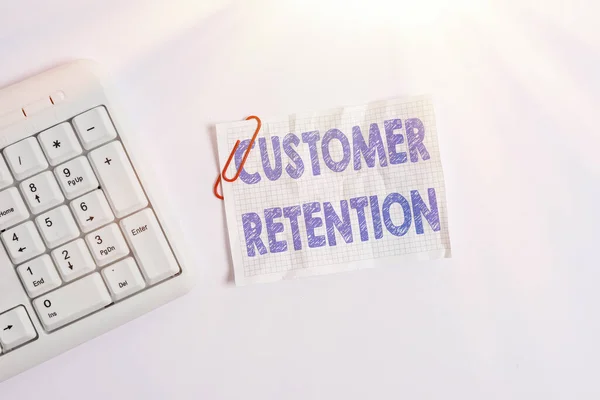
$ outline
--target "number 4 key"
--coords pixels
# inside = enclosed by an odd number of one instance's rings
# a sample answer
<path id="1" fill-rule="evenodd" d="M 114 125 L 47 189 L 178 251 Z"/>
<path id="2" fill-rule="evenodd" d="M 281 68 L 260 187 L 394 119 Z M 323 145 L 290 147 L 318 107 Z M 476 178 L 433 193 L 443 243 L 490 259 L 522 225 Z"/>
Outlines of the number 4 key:
<path id="1" fill-rule="evenodd" d="M 15 264 L 19 264 L 38 255 L 43 253 L 45 249 L 44 244 L 33 222 L 29 221 L 3 232 L 1 235 L 5 245 L 9 252 L 12 259 Z"/>

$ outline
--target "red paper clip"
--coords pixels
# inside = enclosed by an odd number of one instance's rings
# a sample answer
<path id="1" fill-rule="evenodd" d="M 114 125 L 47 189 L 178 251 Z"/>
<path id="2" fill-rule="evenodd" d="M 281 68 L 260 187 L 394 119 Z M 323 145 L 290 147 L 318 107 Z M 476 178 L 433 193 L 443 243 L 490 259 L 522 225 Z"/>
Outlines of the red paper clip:
<path id="1" fill-rule="evenodd" d="M 257 122 L 257 127 L 251 139 L 245 152 L 239 167 L 236 173 L 233 178 L 229 178 L 225 176 L 225 173 L 229 167 L 230 164 L 240 143 L 240 140 L 237 140 L 223 169 L 219 175 L 213 187 L 213 192 L 216 197 L 222 200 L 225 198 L 222 195 L 218 193 L 218 188 L 221 183 L 221 178 L 228 182 L 232 182 L 236 181 L 239 177 L 251 150 L 253 146 L 255 140 L 261 128 L 262 123 L 259 117 L 255 116 L 250 116 L 246 118 L 246 120 L 255 119 Z"/>

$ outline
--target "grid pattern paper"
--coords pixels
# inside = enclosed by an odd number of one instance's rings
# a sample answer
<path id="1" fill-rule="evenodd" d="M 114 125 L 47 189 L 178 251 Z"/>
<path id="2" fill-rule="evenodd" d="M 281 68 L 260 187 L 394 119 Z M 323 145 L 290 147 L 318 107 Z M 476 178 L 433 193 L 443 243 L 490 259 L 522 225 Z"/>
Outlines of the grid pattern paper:
<path id="1" fill-rule="evenodd" d="M 432 101 L 428 96 L 393 100 L 302 115 L 297 114 L 282 118 L 263 119 L 261 129 L 243 170 L 249 174 L 260 174 L 260 181 L 250 184 L 240 179 L 232 183 L 224 182 L 222 186 L 236 283 L 241 285 L 376 266 L 378 259 L 392 257 L 397 261 L 420 260 L 450 257 L 451 249 L 448 228 L 445 188 Z M 371 200 L 364 209 L 365 224 L 361 231 L 359 212 L 348 206 L 351 225 L 351 241 L 347 242 L 335 228 L 335 246 L 328 238 L 324 214 L 324 202 L 330 202 L 339 219 L 343 218 L 341 201 L 365 196 L 377 196 L 381 230 L 376 238 Z M 382 217 L 382 205 L 389 193 L 399 193 L 409 202 L 412 215 L 411 225 L 402 237 L 392 234 Z M 349 164 L 342 172 L 333 172 L 324 161 L 322 140 L 329 129 L 339 129 L 348 140 L 350 152 Z M 301 249 L 295 249 L 291 219 L 280 216 L 272 221 L 283 223 L 283 230 L 272 237 L 279 242 L 286 241 L 287 251 L 272 252 L 267 229 L 265 209 L 300 206 L 301 214 L 297 218 L 297 231 L 300 235 Z M 217 124 L 219 156 L 222 169 L 237 139 L 250 139 L 256 127 L 256 120 Z M 370 144 L 369 130 L 372 123 L 377 123 L 383 144 L 387 165 L 381 166 L 378 152 L 374 156 L 374 167 L 367 166 L 364 155 L 359 153 L 361 168 L 356 170 L 354 165 L 356 156 L 353 139 L 353 128 L 359 126 L 366 145 Z M 428 209 L 432 209 L 428 193 L 429 188 L 434 188 L 439 216 L 439 227 L 436 231 L 426 218 L 422 217 L 423 233 L 417 233 L 415 206 L 411 198 L 411 191 L 418 191 Z M 430 156 L 425 161 L 420 153 L 416 162 L 411 161 L 404 121 L 415 118 L 423 122 L 424 130 L 423 143 Z M 256 247 L 254 256 L 249 257 L 242 215 L 255 212 L 260 218 L 261 227 L 260 238 L 268 251 L 261 255 Z M 406 162 L 391 165 L 384 121 L 400 119 L 403 126 L 394 133 L 403 135 L 403 143 L 397 143 L 395 153 L 406 152 Z M 314 229 L 314 235 L 324 235 L 325 239 L 318 247 L 309 247 L 305 210 L 302 204 L 317 202 L 321 208 L 311 216 L 322 219 L 323 225 Z M 284 138 L 292 132 L 301 140 L 293 148 L 301 158 L 304 168 L 302 175 L 294 179 L 286 169 L 298 167 L 283 146 Z M 302 132 L 318 131 L 320 136 L 316 144 L 320 174 L 316 175 L 311 160 L 310 146 L 302 140 Z M 340 140 L 334 139 L 327 146 L 332 160 L 340 162 L 347 158 Z M 389 206 L 389 218 L 397 227 L 405 221 L 405 212 L 399 203 Z M 280 161 L 282 173 L 276 180 L 270 180 L 263 166 L 275 168 Z M 230 177 L 235 174 L 236 166 L 233 161 L 226 175 Z M 278 143 L 280 158 L 275 155 L 274 146 Z M 367 239 L 360 234 L 363 230 L 367 231 Z M 259 146 L 259 138 L 263 138 L 263 146 Z M 242 156 L 245 146 L 238 151 Z"/>

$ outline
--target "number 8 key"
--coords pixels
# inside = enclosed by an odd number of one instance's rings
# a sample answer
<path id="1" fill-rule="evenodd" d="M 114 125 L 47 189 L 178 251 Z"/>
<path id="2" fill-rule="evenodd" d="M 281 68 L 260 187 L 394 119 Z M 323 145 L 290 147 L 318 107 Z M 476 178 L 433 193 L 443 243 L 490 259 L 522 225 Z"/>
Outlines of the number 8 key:
<path id="1" fill-rule="evenodd" d="M 21 191 L 32 213 L 37 214 L 47 210 L 59 204 L 64 201 L 63 195 L 54 177 L 50 171 L 47 171 L 42 173 L 24 181 L 20 185 Z"/>

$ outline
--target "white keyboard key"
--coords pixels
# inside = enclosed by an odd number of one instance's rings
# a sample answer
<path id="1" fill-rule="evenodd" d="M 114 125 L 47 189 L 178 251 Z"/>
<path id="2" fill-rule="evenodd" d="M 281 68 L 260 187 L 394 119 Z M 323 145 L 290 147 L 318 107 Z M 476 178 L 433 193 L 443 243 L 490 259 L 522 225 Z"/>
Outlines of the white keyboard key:
<path id="1" fill-rule="evenodd" d="M 120 218 L 130 214 L 147 206 L 148 202 L 130 162 L 120 142 L 115 141 L 104 146 L 89 153 L 89 157 L 96 172 L 110 204 L 117 217 Z"/>
<path id="2" fill-rule="evenodd" d="M 179 273 L 180 269 L 178 264 L 170 248 L 155 216 L 151 209 L 145 209 L 132 216 L 126 218 L 121 221 L 121 226 L 123 230 L 147 282 L 152 285 Z"/>
<path id="3" fill-rule="evenodd" d="M 91 233 L 86 236 L 86 241 L 94 258 L 99 266 L 104 266 L 129 254 L 129 249 L 122 234 L 117 225 L 113 223 L 103 228 Z"/>
<path id="4" fill-rule="evenodd" d="M 129 257 L 103 269 L 102 274 L 114 300 L 117 301 L 133 294 L 145 288 L 146 285 L 134 259 Z"/>
<path id="5" fill-rule="evenodd" d="M 0 192 L 0 231 L 23 221 L 29 217 L 29 213 L 19 193 L 17 188 L 13 187 Z"/>
<path id="6" fill-rule="evenodd" d="M 6 187 L 10 186 L 13 182 L 14 181 L 12 175 L 9 170 L 7 165 L 2 155 L 0 153 L 0 189 L 4 189 Z"/>
<path id="7" fill-rule="evenodd" d="M 15 178 L 18 180 L 24 179 L 44 170 L 49 166 L 37 140 L 33 137 L 28 138 L 10 146 L 4 150 L 4 154 Z"/>
<path id="8" fill-rule="evenodd" d="M 0 344 L 4 351 L 9 351 L 36 338 L 37 334 L 26 310 L 24 306 L 19 306 L 0 315 Z"/>
<path id="9" fill-rule="evenodd" d="M 83 239 L 78 239 L 54 250 L 51 254 L 60 274 L 65 282 L 69 282 L 95 270 L 96 265 Z"/>
<path id="10" fill-rule="evenodd" d="M 71 208 L 82 231 L 87 233 L 104 225 L 114 220 L 114 216 L 110 207 L 102 191 L 103 190 L 96 190 L 71 202 Z"/>
<path id="11" fill-rule="evenodd" d="M 53 248 L 79 237 L 79 230 L 67 206 L 64 205 L 38 216 L 35 221 L 41 233 L 48 248 Z"/>
<path id="12" fill-rule="evenodd" d="M 100 106 L 86 112 L 77 116 L 73 119 L 73 123 L 85 149 L 89 150 L 107 142 L 115 138 L 117 135 L 116 131 L 105 108 Z"/>
<path id="13" fill-rule="evenodd" d="M 1 236 L 4 243 L 14 263 L 18 264 L 41 254 L 45 251 L 45 246 L 32 220 L 11 229 L 4 231 Z"/>
<path id="14" fill-rule="evenodd" d="M 69 122 L 65 122 L 55 126 L 39 134 L 38 138 L 43 150 L 49 161 L 50 165 L 55 166 L 72 158 L 82 153 L 82 149 Z"/>
<path id="15" fill-rule="evenodd" d="M 98 182 L 88 160 L 83 156 L 81 156 L 57 167 L 54 172 L 64 192 L 67 199 L 73 199 L 99 187 Z"/>
<path id="16" fill-rule="evenodd" d="M 26 180 L 20 184 L 21 191 L 25 198 L 32 213 L 37 214 L 58 205 L 64 201 L 64 197 L 53 174 L 49 171 L 44 172 Z"/>
<path id="17" fill-rule="evenodd" d="M 54 266 L 50 257 L 47 254 L 20 265 L 17 269 L 19 275 L 30 297 L 33 298 L 48 292 L 60 286 L 62 282 Z"/>
<path id="18" fill-rule="evenodd" d="M 103 308 L 112 302 L 111 297 L 99 273 L 94 273 L 70 284 L 40 297 L 32 302 L 46 330 L 51 331 L 55 330 L 67 324 Z"/>

